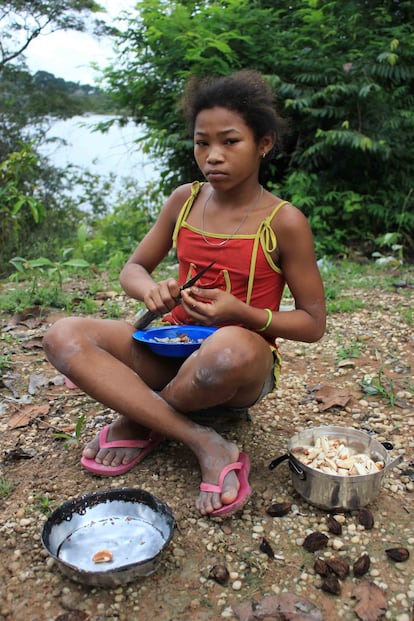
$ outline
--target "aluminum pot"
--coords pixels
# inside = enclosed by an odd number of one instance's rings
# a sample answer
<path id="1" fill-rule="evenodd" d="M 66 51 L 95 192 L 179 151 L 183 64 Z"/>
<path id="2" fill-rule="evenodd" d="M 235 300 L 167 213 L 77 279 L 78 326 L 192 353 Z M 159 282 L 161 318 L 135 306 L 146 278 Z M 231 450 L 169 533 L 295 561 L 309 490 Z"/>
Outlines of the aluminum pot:
<path id="1" fill-rule="evenodd" d="M 120 488 L 89 493 L 77 498 L 66 501 L 50 515 L 43 527 L 42 542 L 46 550 L 55 560 L 62 573 L 73 580 L 88 585 L 113 588 L 149 575 L 156 570 L 161 554 L 172 539 L 175 521 L 172 512 L 167 505 L 145 490 L 132 488 Z M 94 559 L 100 552 L 110 553 L 109 562 L 99 563 Z"/>
<path id="2" fill-rule="evenodd" d="M 305 430 L 294 435 L 288 440 L 288 453 L 278 457 L 269 464 L 271 471 L 284 461 L 288 460 L 293 487 L 309 503 L 319 508 L 330 511 L 335 510 L 355 510 L 370 504 L 379 494 L 383 478 L 388 470 L 402 461 L 402 454 L 394 458 L 390 458 L 388 451 L 393 446 L 388 443 L 381 443 L 367 433 L 349 427 L 333 426 L 322 426 Z M 383 469 L 371 474 L 352 476 L 344 476 L 325 473 L 302 463 L 292 454 L 292 449 L 299 446 L 315 444 L 316 439 L 321 437 L 335 439 L 359 453 L 367 454 L 375 461 L 383 461 L 385 465 Z"/>

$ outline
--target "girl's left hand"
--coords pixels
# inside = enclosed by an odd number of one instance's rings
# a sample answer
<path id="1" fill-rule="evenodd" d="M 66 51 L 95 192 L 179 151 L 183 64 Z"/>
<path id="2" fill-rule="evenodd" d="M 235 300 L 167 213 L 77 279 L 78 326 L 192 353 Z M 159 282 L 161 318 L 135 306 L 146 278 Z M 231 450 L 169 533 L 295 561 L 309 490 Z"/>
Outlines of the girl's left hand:
<path id="1" fill-rule="evenodd" d="M 202 325 L 215 325 L 229 323 L 233 323 L 236 318 L 236 314 L 235 310 L 241 302 L 231 294 L 217 288 L 211 289 L 205 289 L 194 286 L 190 288 L 182 290 L 181 295 L 181 300 L 185 310 L 196 322 Z"/>

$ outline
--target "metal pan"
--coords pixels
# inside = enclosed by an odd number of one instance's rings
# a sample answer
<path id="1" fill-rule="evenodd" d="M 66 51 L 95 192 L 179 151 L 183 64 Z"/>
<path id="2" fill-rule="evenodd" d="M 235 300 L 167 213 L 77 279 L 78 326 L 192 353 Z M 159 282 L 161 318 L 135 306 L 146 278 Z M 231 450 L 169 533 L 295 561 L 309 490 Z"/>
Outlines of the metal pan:
<path id="1" fill-rule="evenodd" d="M 305 430 L 294 435 L 288 440 L 288 453 L 274 459 L 268 466 L 272 470 L 284 461 L 288 460 L 293 487 L 308 503 L 325 510 L 354 510 L 370 504 L 379 494 L 384 476 L 389 469 L 402 461 L 402 454 L 392 459 L 387 451 L 393 446 L 388 443 L 381 443 L 366 433 L 353 428 L 337 426 L 322 426 Z M 355 476 L 344 476 L 329 474 L 308 466 L 299 461 L 292 452 L 294 448 L 303 445 L 312 445 L 318 437 L 336 438 L 346 446 L 354 448 L 356 452 L 364 453 L 372 457 L 376 461 L 380 460 L 384 461 L 384 468 L 375 473 Z"/>
<path id="2" fill-rule="evenodd" d="M 46 550 L 56 561 L 60 570 L 68 577 L 83 584 L 113 588 L 133 580 L 147 576 L 155 571 L 161 555 L 173 536 L 174 518 L 170 508 L 150 493 L 140 489 L 128 488 L 113 489 L 113 490 L 90 493 L 65 502 L 50 515 L 43 527 L 42 542 Z M 110 551 L 111 560 L 103 563 L 97 563 L 92 559 L 99 551 Z"/>

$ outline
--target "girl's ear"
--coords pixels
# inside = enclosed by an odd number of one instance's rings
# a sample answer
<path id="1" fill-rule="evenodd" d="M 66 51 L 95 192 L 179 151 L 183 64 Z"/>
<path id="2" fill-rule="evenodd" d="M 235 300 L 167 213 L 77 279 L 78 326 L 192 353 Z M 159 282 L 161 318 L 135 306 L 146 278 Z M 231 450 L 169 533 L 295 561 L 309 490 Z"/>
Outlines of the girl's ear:
<path id="1" fill-rule="evenodd" d="M 271 151 L 275 144 L 276 140 L 276 135 L 273 133 L 275 132 L 271 132 L 263 136 L 259 142 L 259 146 L 261 155 L 265 154 L 266 155 Z"/>

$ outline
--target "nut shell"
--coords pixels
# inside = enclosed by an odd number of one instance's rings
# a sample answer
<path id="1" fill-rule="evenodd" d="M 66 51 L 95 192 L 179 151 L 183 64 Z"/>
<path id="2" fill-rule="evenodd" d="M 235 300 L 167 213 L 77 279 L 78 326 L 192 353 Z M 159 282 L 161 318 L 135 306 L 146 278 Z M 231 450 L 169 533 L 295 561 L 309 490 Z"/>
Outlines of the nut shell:
<path id="1" fill-rule="evenodd" d="M 364 553 L 356 560 L 353 566 L 353 572 L 354 576 L 358 578 L 361 577 L 367 573 L 370 567 L 370 558 L 368 554 Z"/>
<path id="2" fill-rule="evenodd" d="M 111 562 L 113 559 L 113 555 L 109 550 L 105 549 L 97 552 L 93 555 L 92 560 L 95 563 L 104 563 Z"/>
<path id="3" fill-rule="evenodd" d="M 268 507 L 267 511 L 266 512 L 272 517 L 282 517 L 286 515 L 290 512 L 291 508 L 291 504 L 287 502 L 282 502 L 278 503 L 275 503 Z"/>
<path id="4" fill-rule="evenodd" d="M 375 521 L 374 522 L 374 517 L 372 513 L 369 509 L 361 509 L 358 515 L 358 520 L 361 525 L 367 530 L 371 530 L 373 528 Z"/>
<path id="5" fill-rule="evenodd" d="M 341 586 L 337 576 L 332 573 L 326 577 L 321 586 L 322 590 L 326 592 L 331 594 L 338 595 L 341 593 Z"/>
<path id="6" fill-rule="evenodd" d="M 218 583 L 222 585 L 228 584 L 229 576 L 229 571 L 225 565 L 214 565 L 211 569 L 209 573 L 209 578 L 214 580 Z"/>
<path id="7" fill-rule="evenodd" d="M 343 579 L 348 575 L 350 570 L 349 565 L 344 559 L 336 558 L 330 558 L 325 561 L 327 565 L 339 578 Z"/>
<path id="8" fill-rule="evenodd" d="M 329 539 L 328 536 L 318 531 L 315 531 L 306 537 L 303 543 L 303 547 L 309 552 L 313 552 L 326 547 Z"/>
<path id="9" fill-rule="evenodd" d="M 315 559 L 314 566 L 314 571 L 321 576 L 327 576 L 330 572 L 330 570 L 326 562 L 322 559 L 318 557 L 318 558 Z"/>
<path id="10" fill-rule="evenodd" d="M 332 516 L 328 516 L 326 520 L 328 531 L 333 534 L 337 536 L 341 535 L 342 533 L 342 525 Z"/>
<path id="11" fill-rule="evenodd" d="M 385 550 L 386 553 L 389 558 L 396 562 L 403 562 L 409 559 L 409 552 L 407 548 L 402 547 L 398 547 L 396 548 L 392 548 Z"/>

